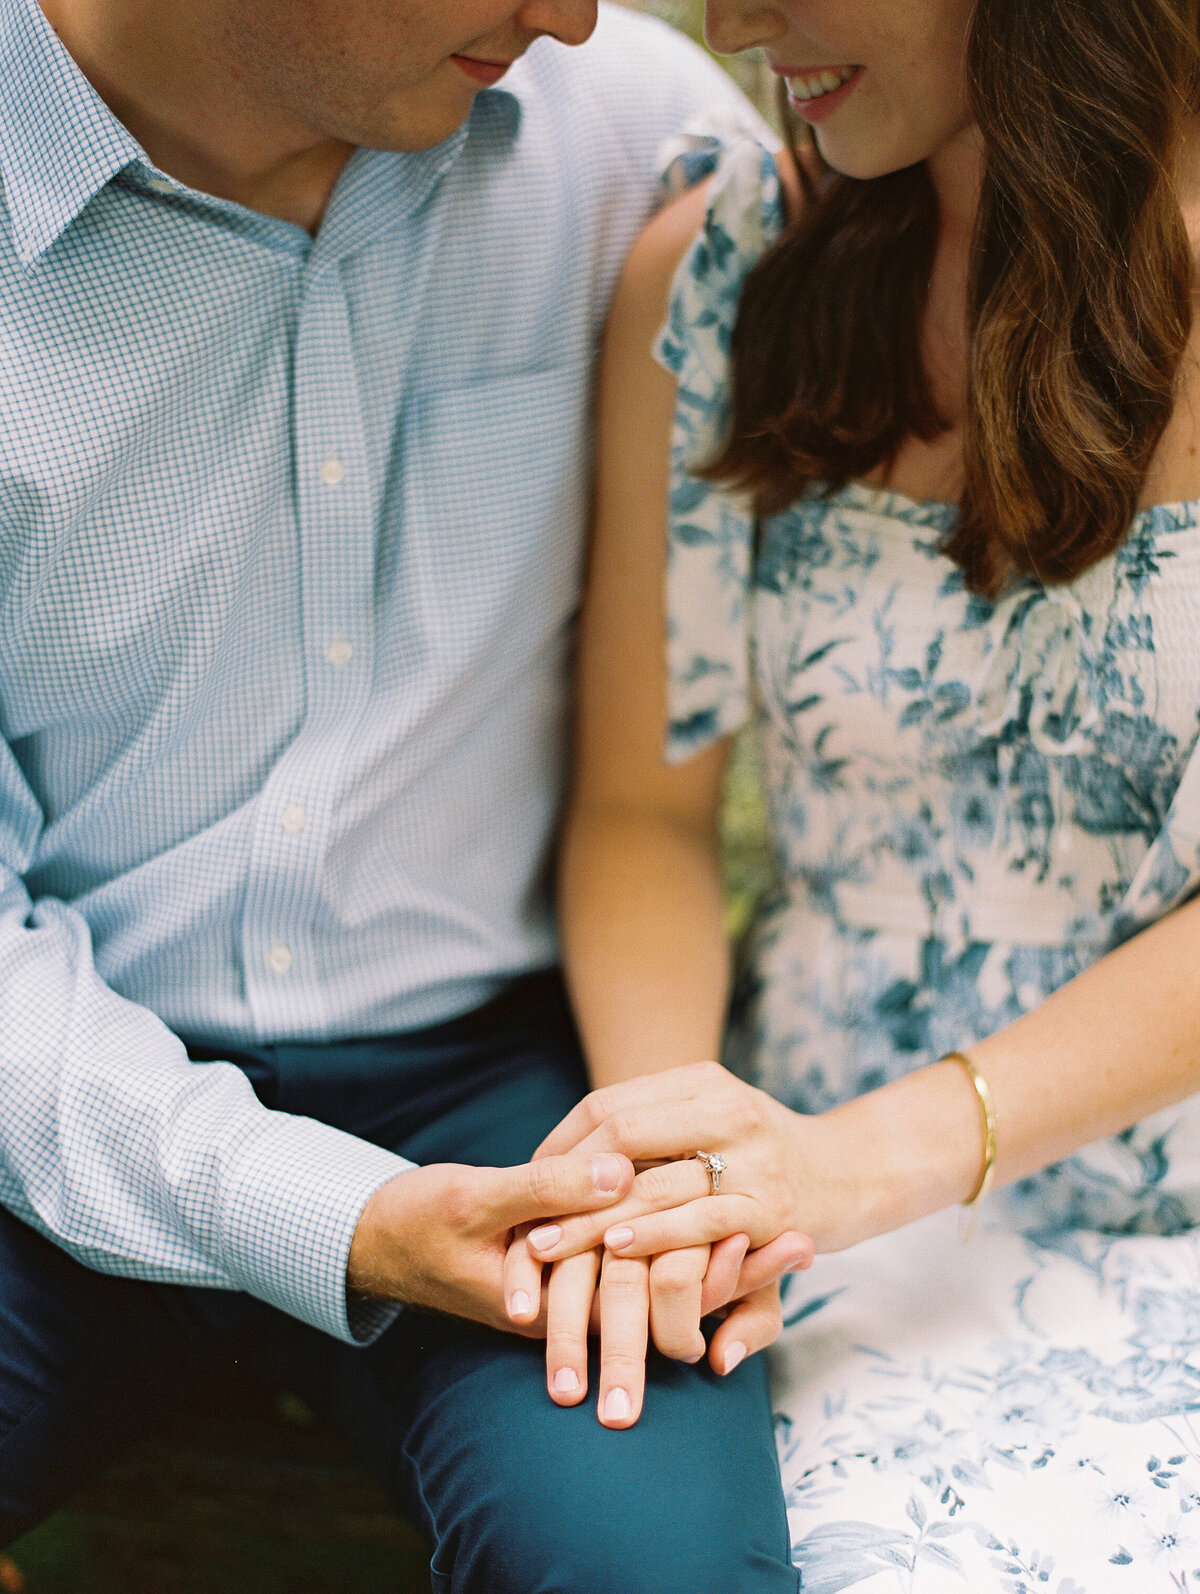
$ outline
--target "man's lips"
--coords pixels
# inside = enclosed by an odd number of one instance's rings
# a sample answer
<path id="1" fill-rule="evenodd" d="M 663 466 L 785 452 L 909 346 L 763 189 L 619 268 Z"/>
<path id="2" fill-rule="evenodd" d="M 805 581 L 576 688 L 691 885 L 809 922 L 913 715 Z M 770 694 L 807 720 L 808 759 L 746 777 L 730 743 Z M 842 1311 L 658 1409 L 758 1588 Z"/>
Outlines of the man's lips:
<path id="1" fill-rule="evenodd" d="M 478 59 L 463 55 L 455 55 L 451 57 L 456 66 L 473 81 L 487 87 L 499 82 L 513 63 L 509 61 L 495 61 Z"/>

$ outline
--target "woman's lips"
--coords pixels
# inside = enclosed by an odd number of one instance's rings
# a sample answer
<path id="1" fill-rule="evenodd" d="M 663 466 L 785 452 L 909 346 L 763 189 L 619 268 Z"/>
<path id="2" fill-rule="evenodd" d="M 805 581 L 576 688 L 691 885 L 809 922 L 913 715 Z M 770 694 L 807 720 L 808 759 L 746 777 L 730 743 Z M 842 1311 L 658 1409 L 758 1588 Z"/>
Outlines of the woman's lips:
<path id="1" fill-rule="evenodd" d="M 771 62 L 772 70 L 785 80 L 790 104 L 795 113 L 811 123 L 822 122 L 835 113 L 854 90 L 861 78 L 865 68 L 853 65 L 826 67 L 785 66 Z"/>
<path id="2" fill-rule="evenodd" d="M 474 82 L 490 87 L 501 80 L 511 65 L 511 61 L 497 62 L 476 59 L 461 55 L 455 55 L 451 58 L 457 67 Z"/>
<path id="3" fill-rule="evenodd" d="M 811 124 L 823 122 L 836 113 L 857 88 L 865 69 L 859 66 L 837 86 L 808 98 L 802 98 L 792 92 L 789 82 L 789 103 L 794 112 Z"/>

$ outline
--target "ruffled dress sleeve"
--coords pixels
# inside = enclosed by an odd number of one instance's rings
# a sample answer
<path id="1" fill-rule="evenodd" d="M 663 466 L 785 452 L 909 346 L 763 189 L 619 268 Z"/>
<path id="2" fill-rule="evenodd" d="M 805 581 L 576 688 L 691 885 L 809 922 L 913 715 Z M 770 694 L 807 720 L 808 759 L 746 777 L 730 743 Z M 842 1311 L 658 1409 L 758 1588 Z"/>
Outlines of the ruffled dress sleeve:
<path id="1" fill-rule="evenodd" d="M 655 358 L 677 379 L 678 391 L 671 438 L 667 581 L 668 727 L 664 752 L 668 763 L 679 763 L 745 723 L 750 707 L 750 593 L 754 538 L 754 512 L 744 497 L 699 479 L 693 472 L 715 457 L 729 423 L 730 343 L 742 289 L 750 270 L 783 229 L 783 195 L 774 156 L 759 143 L 743 140 L 713 162 L 715 174 L 704 224 L 679 267 L 672 288 L 667 320 L 654 345 Z"/>

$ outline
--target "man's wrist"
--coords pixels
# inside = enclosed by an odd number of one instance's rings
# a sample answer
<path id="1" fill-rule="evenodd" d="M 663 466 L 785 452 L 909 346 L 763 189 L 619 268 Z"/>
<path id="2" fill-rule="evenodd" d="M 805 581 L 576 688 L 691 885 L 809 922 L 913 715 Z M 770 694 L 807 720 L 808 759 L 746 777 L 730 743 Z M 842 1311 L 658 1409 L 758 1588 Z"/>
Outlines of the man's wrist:
<path id="1" fill-rule="evenodd" d="M 399 1242 L 404 1227 L 405 1203 L 397 1199 L 397 1186 L 417 1170 L 408 1170 L 376 1189 L 364 1204 L 352 1237 L 346 1264 L 346 1286 L 349 1293 L 362 1299 L 396 1301 L 403 1299 L 398 1265 L 404 1247 Z"/>

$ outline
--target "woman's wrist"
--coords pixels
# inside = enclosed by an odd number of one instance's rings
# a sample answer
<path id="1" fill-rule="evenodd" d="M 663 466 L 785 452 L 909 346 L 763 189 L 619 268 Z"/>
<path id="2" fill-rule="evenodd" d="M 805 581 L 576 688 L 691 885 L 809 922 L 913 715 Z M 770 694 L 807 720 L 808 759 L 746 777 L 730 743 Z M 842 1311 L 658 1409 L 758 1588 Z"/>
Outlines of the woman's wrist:
<path id="1" fill-rule="evenodd" d="M 854 1183 L 843 1217 L 834 1220 L 828 1246 L 816 1235 L 819 1250 L 836 1249 L 896 1229 L 940 1209 L 967 1201 L 979 1186 L 985 1151 L 979 1100 L 967 1071 L 957 1061 L 943 1060 L 828 1111 L 819 1121 L 842 1171 L 834 1170 L 834 1184 Z"/>

